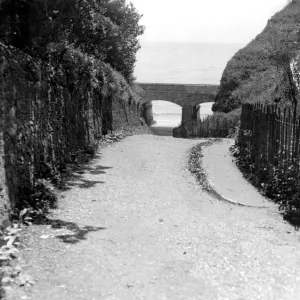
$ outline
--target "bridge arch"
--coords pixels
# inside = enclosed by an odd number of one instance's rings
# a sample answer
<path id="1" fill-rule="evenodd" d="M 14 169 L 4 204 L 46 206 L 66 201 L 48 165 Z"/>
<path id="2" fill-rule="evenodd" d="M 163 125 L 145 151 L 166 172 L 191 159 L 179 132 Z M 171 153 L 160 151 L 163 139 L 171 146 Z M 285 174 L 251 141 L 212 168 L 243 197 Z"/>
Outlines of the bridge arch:
<path id="1" fill-rule="evenodd" d="M 143 114 L 146 121 L 150 126 L 153 121 L 152 101 L 158 100 L 167 101 L 178 105 L 182 107 L 182 120 L 187 118 L 188 120 L 193 118 L 194 113 L 197 109 L 196 108 L 199 104 L 209 102 L 214 102 L 216 93 L 219 85 L 214 85 L 210 84 L 208 85 L 186 84 L 175 84 L 153 83 L 138 83 L 138 86 L 141 91 L 141 103 L 143 104 L 144 110 Z"/>

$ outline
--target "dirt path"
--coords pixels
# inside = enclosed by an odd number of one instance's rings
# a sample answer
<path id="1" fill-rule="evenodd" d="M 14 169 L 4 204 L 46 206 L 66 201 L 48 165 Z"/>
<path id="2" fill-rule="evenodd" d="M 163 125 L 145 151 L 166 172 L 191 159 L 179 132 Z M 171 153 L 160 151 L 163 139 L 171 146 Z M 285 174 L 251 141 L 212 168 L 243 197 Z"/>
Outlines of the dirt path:
<path id="1" fill-rule="evenodd" d="M 31 226 L 22 237 L 25 244 L 23 252 L 24 272 L 32 276 L 35 281 L 33 287 L 13 289 L 9 299 L 55 300 L 142 299 L 206 299 L 252 300 L 257 299 L 300 299 L 300 257 L 299 234 L 282 221 L 276 210 L 240 207 L 215 200 L 203 192 L 187 169 L 187 150 L 200 141 L 146 135 L 130 137 L 99 153 L 99 157 L 71 184 L 72 188 L 64 193 L 61 203 L 51 216 L 51 225 Z"/>
<path id="2" fill-rule="evenodd" d="M 234 144 L 234 139 L 223 139 L 221 142 L 215 143 L 210 146 L 203 149 L 203 155 L 202 164 L 208 176 L 209 181 L 215 190 L 226 199 L 230 201 L 242 204 L 242 205 L 258 207 L 271 207 L 275 208 L 275 204 L 263 197 L 241 174 L 228 148 Z"/>

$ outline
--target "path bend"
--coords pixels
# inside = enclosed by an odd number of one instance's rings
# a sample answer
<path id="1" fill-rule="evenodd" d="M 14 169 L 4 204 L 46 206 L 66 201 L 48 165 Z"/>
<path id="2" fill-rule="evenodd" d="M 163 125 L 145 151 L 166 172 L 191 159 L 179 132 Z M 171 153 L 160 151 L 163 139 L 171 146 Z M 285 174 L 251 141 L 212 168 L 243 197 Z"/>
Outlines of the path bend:
<path id="1" fill-rule="evenodd" d="M 22 252 L 23 272 L 32 276 L 35 282 L 31 288 L 16 288 L 11 291 L 9 299 L 53 300 L 144 299 L 171 299 L 239 300 L 246 299 L 300 299 L 300 259 L 299 234 L 286 224 L 274 208 L 260 209 L 240 207 L 224 203 L 211 197 L 200 189 L 187 167 L 187 151 L 200 141 L 146 135 L 130 137 L 101 151 L 93 162 L 70 183 L 70 189 L 64 192 L 58 208 L 52 212 L 48 225 L 32 226 L 21 236 L 24 247 Z"/>

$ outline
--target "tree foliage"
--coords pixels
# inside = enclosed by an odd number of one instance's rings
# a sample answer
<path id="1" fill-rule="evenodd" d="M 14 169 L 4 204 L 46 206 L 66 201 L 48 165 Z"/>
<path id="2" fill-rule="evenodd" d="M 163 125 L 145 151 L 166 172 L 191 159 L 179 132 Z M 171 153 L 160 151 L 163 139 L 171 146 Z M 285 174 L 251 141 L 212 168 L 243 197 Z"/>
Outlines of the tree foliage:
<path id="1" fill-rule="evenodd" d="M 129 82 L 133 82 L 133 75 L 136 53 L 140 46 L 138 38 L 144 31 L 144 27 L 139 24 L 141 16 L 136 10 L 132 4 L 127 4 L 125 0 L 2 0 L 0 3 L 0 41 L 18 48 L 34 56 L 46 59 L 53 48 L 60 48 L 63 55 L 65 49 L 74 48 L 88 55 L 106 62 L 110 64 L 113 68 L 121 73 Z"/>
<path id="2" fill-rule="evenodd" d="M 29 206 L 39 211 L 47 207 L 48 181 L 56 184 L 60 182 L 62 174 L 86 155 L 92 155 L 100 139 L 114 131 L 121 131 L 125 134 L 134 132 L 141 124 L 139 99 L 131 84 L 136 52 L 139 47 L 138 36 L 143 33 L 143 27 L 139 25 L 140 16 L 132 5 L 128 5 L 123 0 L 0 0 L 0 134 L 4 142 L 5 175 L 7 179 L 7 189 L 12 206 L 21 209 Z"/>
<path id="3" fill-rule="evenodd" d="M 110 64 L 126 78 L 130 81 L 132 81 L 132 76 L 136 59 L 135 56 L 140 47 L 137 37 L 143 34 L 144 30 L 144 27 L 138 25 L 141 16 L 137 12 L 132 4 L 127 5 L 125 0 L 116 0 L 107 2 L 105 16 L 109 18 L 115 25 L 113 35 L 106 42 L 107 48 L 106 57 L 106 61 Z"/>

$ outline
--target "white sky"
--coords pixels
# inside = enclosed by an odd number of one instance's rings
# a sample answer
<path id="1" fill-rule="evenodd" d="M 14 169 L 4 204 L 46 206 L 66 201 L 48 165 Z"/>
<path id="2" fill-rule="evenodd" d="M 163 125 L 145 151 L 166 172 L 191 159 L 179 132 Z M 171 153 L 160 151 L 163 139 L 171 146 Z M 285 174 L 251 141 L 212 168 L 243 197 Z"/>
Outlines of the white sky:
<path id="1" fill-rule="evenodd" d="M 146 30 L 140 41 L 184 41 L 228 43 L 248 43 L 264 28 L 268 20 L 273 14 L 281 9 L 287 4 L 288 0 L 183 0 L 127 0 L 133 3 L 139 12 L 143 17 L 140 23 L 146 26 Z"/>

